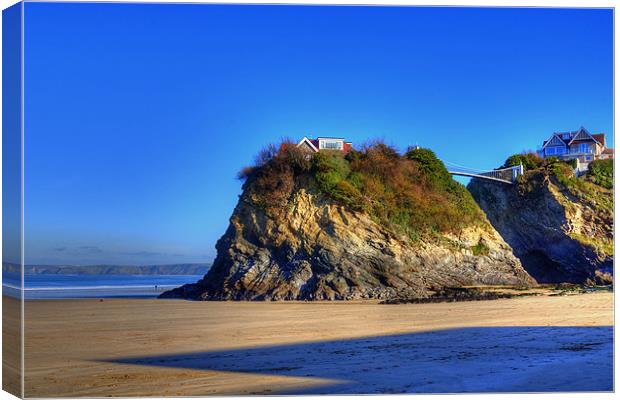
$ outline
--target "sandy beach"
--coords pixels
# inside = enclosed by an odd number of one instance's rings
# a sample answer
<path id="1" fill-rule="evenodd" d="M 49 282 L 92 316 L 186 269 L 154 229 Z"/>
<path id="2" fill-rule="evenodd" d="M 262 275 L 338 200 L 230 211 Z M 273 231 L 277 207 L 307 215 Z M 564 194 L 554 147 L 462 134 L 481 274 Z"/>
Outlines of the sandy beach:
<path id="1" fill-rule="evenodd" d="M 452 392 L 483 391 L 612 390 L 612 353 L 613 295 L 607 292 L 565 296 L 542 296 L 459 303 L 383 305 L 372 302 L 330 302 L 312 303 L 290 302 L 203 302 L 145 299 L 35 300 L 25 303 L 26 397 L 98 396 L 174 396 L 232 394 Z M 5 297 L 5 304 L 16 301 Z"/>

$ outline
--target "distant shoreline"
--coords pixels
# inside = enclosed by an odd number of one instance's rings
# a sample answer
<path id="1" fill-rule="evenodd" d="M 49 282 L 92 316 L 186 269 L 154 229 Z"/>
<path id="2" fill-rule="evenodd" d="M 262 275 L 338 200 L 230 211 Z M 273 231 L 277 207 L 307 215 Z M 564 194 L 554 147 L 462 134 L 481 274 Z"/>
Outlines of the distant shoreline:
<path id="1" fill-rule="evenodd" d="M 25 300 L 44 299 L 99 298 L 142 298 L 146 297 L 155 298 L 165 291 L 199 280 L 205 275 L 156 275 L 152 274 L 144 275 L 114 274 L 97 275 L 89 274 L 25 274 L 24 287 L 21 286 L 21 275 L 4 275 L 2 290 L 3 295 L 15 298 L 24 298 Z"/>
<path id="2" fill-rule="evenodd" d="M 185 263 L 183 264 L 149 265 L 112 265 L 108 264 L 77 266 L 75 265 L 26 265 L 23 273 L 37 275 L 41 274 L 90 275 L 205 275 L 211 267 L 211 263 Z M 14 274 L 21 274 L 21 269 L 19 264 L 11 263 L 3 263 L 3 273 Z"/>

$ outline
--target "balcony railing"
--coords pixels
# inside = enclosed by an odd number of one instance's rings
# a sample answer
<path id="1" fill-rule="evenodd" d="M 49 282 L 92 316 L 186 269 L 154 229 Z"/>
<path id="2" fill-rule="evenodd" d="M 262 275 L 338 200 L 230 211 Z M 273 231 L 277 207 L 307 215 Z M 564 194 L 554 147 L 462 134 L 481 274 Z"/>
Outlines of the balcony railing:
<path id="1" fill-rule="evenodd" d="M 594 150 L 590 149 L 585 152 L 581 151 L 574 151 L 561 153 L 553 154 L 544 154 L 542 149 L 540 149 L 536 152 L 542 157 L 552 157 L 554 156 L 559 158 L 570 157 L 577 157 L 581 156 L 594 155 Z"/>

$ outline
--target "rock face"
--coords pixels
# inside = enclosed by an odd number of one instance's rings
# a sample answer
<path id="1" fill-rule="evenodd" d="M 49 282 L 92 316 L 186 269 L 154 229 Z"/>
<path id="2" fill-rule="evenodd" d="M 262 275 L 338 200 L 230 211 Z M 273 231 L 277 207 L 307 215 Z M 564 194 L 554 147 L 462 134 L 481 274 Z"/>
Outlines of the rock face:
<path id="1" fill-rule="evenodd" d="M 583 283 L 611 283 L 613 263 L 613 212 L 610 207 L 602 207 L 589 196 L 575 196 L 553 177 L 540 171 L 531 171 L 517 185 L 505 185 L 488 181 L 472 180 L 468 187 L 474 198 L 486 213 L 489 220 L 505 241 L 509 244 L 527 272 L 540 283 L 556 283 L 560 282 Z M 613 196 L 612 192 L 600 188 L 598 196 Z"/>
<path id="2" fill-rule="evenodd" d="M 309 181 L 296 184 L 288 203 L 280 212 L 268 212 L 254 204 L 245 189 L 235 209 L 226 232 L 216 245 L 218 254 L 208 274 L 197 283 L 187 285 L 162 294 L 164 298 L 176 297 L 205 300 L 328 300 L 374 298 L 387 298 L 400 295 L 425 296 L 429 288 L 485 284 L 501 284 L 525 286 L 536 283 L 523 269 L 509 247 L 490 225 L 466 229 L 457 237 L 447 237 L 437 242 L 413 242 L 395 234 L 374 221 L 364 213 L 351 211 L 327 198 Z"/>

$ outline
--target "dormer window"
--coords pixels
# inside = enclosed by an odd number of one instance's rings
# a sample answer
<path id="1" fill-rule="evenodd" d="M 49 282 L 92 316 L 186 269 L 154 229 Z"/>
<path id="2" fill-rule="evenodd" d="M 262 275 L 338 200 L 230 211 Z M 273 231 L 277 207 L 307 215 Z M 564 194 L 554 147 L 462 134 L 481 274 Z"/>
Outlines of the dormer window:
<path id="1" fill-rule="evenodd" d="M 565 140 L 569 140 L 570 138 L 570 134 L 568 133 L 563 133 L 562 135 L 562 139 Z"/>
<path id="2" fill-rule="evenodd" d="M 343 148 L 343 141 L 341 140 L 324 139 L 320 139 L 319 143 L 319 147 L 320 149 L 333 150 L 342 150 Z"/>

